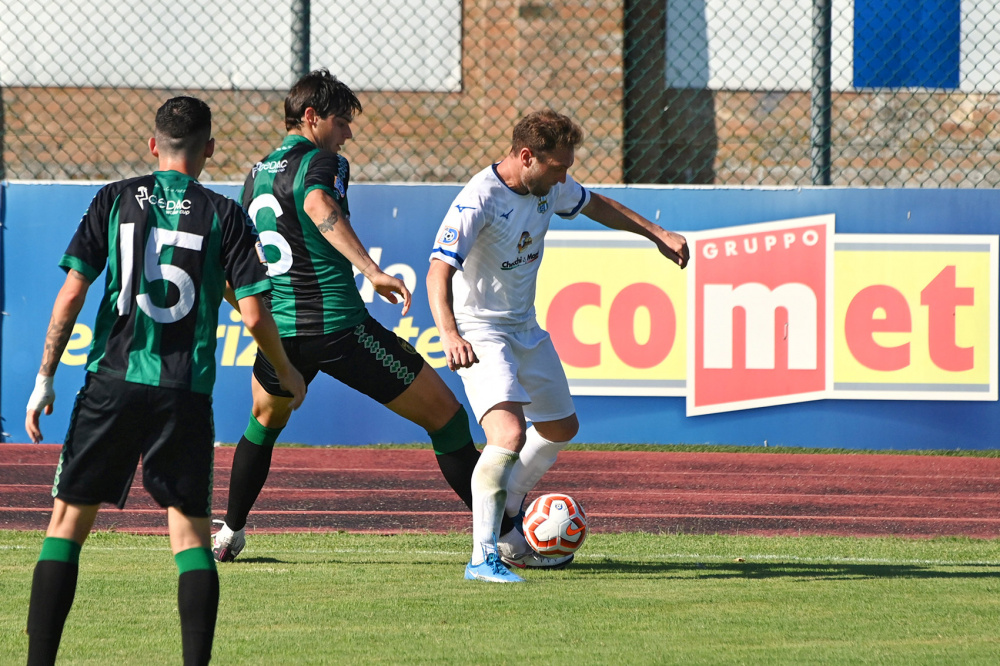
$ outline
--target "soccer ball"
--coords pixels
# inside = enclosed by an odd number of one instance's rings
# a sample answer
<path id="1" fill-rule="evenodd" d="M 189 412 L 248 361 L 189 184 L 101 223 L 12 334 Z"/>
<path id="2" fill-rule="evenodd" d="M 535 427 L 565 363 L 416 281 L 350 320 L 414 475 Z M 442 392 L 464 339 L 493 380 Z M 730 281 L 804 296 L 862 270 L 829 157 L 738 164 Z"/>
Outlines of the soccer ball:
<path id="1" fill-rule="evenodd" d="M 582 505 L 567 495 L 561 494 L 546 494 L 537 498 L 529 505 L 523 520 L 524 535 L 530 546 L 542 556 L 553 557 L 569 555 L 579 549 L 587 535 L 587 521 Z"/>

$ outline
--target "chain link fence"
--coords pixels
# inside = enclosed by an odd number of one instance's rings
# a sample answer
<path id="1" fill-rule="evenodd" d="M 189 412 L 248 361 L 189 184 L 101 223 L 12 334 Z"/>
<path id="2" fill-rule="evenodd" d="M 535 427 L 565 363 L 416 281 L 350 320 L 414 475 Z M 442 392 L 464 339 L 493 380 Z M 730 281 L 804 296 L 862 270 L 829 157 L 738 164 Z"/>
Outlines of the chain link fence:
<path id="1" fill-rule="evenodd" d="M 213 105 L 218 149 L 203 178 L 240 181 L 249 167 L 282 140 L 284 95 L 299 73 L 325 66 L 356 90 L 365 108 L 343 153 L 351 159 L 355 181 L 459 182 L 506 154 L 511 126 L 525 112 L 548 106 L 575 118 L 586 130 L 573 175 L 586 183 L 663 183 L 925 187 L 993 187 L 999 180 L 1000 11 L 995 0 L 505 0 L 386 0 L 288 0 L 272 3 L 65 0 L 61 3 L 3 0 L 0 4 L 0 175 L 9 179 L 115 179 L 149 171 L 153 163 L 145 148 L 156 108 L 169 96 L 192 93 Z"/>

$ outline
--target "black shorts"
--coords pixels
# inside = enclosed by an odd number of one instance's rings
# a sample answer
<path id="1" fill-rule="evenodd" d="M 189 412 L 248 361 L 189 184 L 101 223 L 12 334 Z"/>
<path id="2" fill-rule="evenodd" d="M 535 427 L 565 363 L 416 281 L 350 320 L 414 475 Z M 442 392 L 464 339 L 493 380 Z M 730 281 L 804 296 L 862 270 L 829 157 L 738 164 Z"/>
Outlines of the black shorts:
<path id="1" fill-rule="evenodd" d="M 282 338 L 282 344 L 290 360 L 303 376 L 307 385 L 321 371 L 382 404 L 387 404 L 403 393 L 413 381 L 425 364 L 421 355 L 410 345 L 369 316 L 364 322 L 352 328 L 325 335 Z M 292 397 L 290 393 L 281 388 L 273 367 L 263 353 L 258 351 L 252 373 L 267 393 L 278 396 Z"/>
<path id="2" fill-rule="evenodd" d="M 211 396 L 186 390 L 143 385 L 98 373 L 88 373 L 84 386 L 77 396 L 55 477 L 53 496 L 68 503 L 90 505 L 105 502 L 124 508 L 140 456 L 143 468 L 143 486 L 161 507 L 176 507 L 188 517 L 206 517 L 211 516 L 214 446 L 214 434 Z"/>

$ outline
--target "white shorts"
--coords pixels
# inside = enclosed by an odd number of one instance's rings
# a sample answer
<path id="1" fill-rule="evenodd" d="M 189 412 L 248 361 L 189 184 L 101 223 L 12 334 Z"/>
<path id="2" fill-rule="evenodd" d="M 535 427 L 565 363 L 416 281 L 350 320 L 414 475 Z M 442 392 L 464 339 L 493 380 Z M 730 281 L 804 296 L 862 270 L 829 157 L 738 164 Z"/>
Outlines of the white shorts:
<path id="1" fill-rule="evenodd" d="M 510 332 L 493 330 L 474 330 L 463 333 L 463 337 L 472 344 L 479 361 L 471 367 L 458 370 L 469 401 L 477 420 L 481 421 L 486 412 L 499 403 L 506 402 L 523 403 L 526 420 L 537 422 L 555 421 L 573 415 L 575 411 L 564 370 L 548 333 L 537 326 L 527 331 Z"/>

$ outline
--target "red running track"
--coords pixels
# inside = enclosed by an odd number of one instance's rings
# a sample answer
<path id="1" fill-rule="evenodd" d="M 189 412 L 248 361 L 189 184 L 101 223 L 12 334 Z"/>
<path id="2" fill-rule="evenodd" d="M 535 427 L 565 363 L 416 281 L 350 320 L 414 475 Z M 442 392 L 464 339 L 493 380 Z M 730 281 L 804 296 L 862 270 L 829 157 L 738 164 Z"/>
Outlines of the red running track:
<path id="1" fill-rule="evenodd" d="M 594 531 L 708 534 L 902 536 L 914 537 L 949 536 L 1000 538 L 1000 459 L 926 456 L 739 453 L 687 453 L 654 450 L 633 452 L 565 451 L 532 495 L 556 491 L 569 493 L 583 503 Z M 388 533 L 470 531 L 471 515 L 443 481 L 431 450 L 397 450 L 298 448 L 276 448 L 270 477 L 249 519 L 248 529 L 262 532 L 339 531 Z M 0 444 L 0 529 L 45 529 L 51 507 L 51 485 L 60 446 Z M 95 528 L 145 533 L 165 534 L 165 516 L 142 488 L 139 473 L 125 511 L 106 506 L 99 515 Z M 216 448 L 214 512 L 219 519 L 225 511 L 233 447 Z"/>

